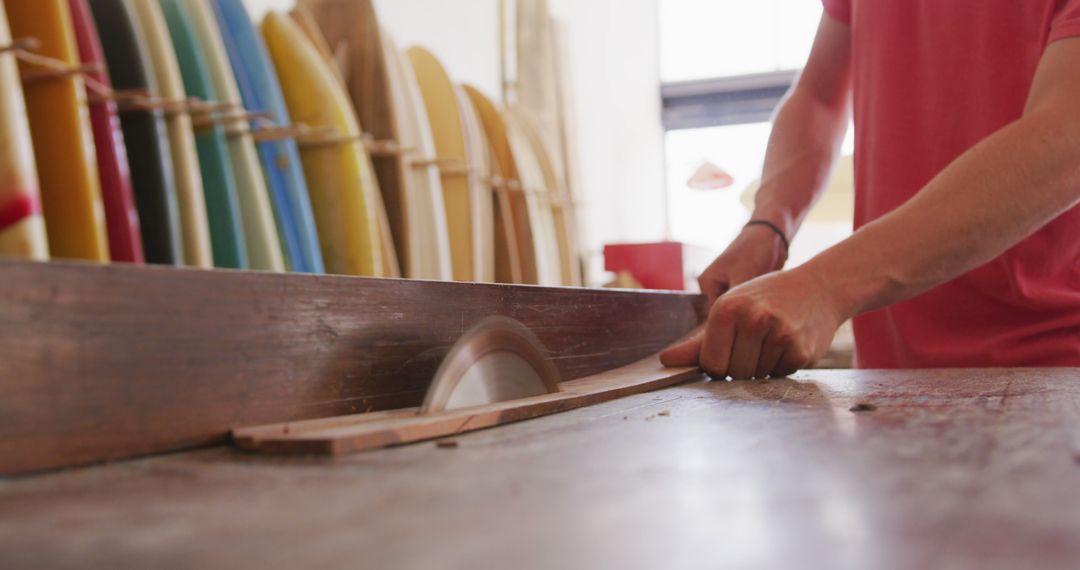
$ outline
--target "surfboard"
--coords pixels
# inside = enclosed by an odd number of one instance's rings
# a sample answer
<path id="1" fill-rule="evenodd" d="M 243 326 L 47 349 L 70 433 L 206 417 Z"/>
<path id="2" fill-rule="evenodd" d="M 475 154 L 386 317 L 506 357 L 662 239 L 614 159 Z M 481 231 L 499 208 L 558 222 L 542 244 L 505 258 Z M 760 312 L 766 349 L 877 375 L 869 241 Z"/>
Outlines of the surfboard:
<path id="1" fill-rule="evenodd" d="M 572 119 L 574 106 L 572 82 L 569 74 L 570 60 L 567 48 L 569 41 L 566 24 L 553 18 L 550 11 L 549 0 L 519 0 L 516 6 L 517 102 L 528 114 L 547 151 L 561 190 L 561 198 L 555 207 L 556 227 L 565 229 L 567 247 L 571 253 L 572 272 L 575 282 L 584 283 L 583 265 L 584 253 L 581 248 L 577 206 L 581 203 L 579 164 L 575 123 Z"/>
<path id="2" fill-rule="evenodd" d="M 345 85 L 343 66 L 331 49 L 324 33 L 307 3 L 296 4 L 289 12 L 289 16 L 297 25 L 326 62 L 330 63 L 334 75 Z M 346 56 L 342 52 L 342 57 Z"/>
<path id="3" fill-rule="evenodd" d="M 39 66 L 23 63 L 19 66 L 22 74 L 38 74 L 38 79 L 23 83 L 23 87 L 33 144 L 49 246 L 52 257 L 102 262 L 109 262 L 105 219 L 92 132 L 86 108 L 87 101 L 83 79 L 76 75 L 43 77 L 46 70 Z M 39 46 L 35 53 L 61 61 L 73 67 L 80 64 L 67 0 L 36 0 L 5 3 L 12 36 L 18 38 L 37 38 Z"/>
<path id="4" fill-rule="evenodd" d="M 533 231 L 538 263 L 538 272 L 539 284 L 547 286 L 556 286 L 563 285 L 561 264 L 553 216 L 551 206 L 552 200 L 540 161 L 528 139 L 521 115 L 512 108 L 507 110 L 504 119 L 507 126 L 507 138 L 517 167 L 518 177 L 524 191 L 524 196 L 528 209 L 530 225 Z"/>
<path id="5" fill-rule="evenodd" d="M 517 248 L 516 252 L 520 261 L 520 270 L 521 282 L 525 284 L 540 284 L 540 268 L 537 250 L 539 246 L 530 218 L 530 209 L 525 194 L 522 190 L 518 168 L 509 141 L 507 127 L 502 110 L 484 94 L 475 88 L 464 86 L 471 100 L 487 135 L 496 167 L 500 175 L 512 189 L 503 193 L 508 204 L 500 212 L 501 226 L 508 231 L 512 229 Z M 497 249 L 497 258 L 505 262 L 512 261 L 512 254 L 499 255 Z M 505 266 L 500 272 L 500 276 L 506 278 L 507 272 Z"/>
<path id="6" fill-rule="evenodd" d="M 493 282 L 495 278 L 495 193 L 492 183 L 490 146 L 468 94 L 459 86 L 455 86 L 459 112 L 461 116 L 466 152 L 470 174 L 470 191 L 474 198 L 471 203 L 475 224 L 474 237 L 475 280 L 479 282 Z"/>
<path id="7" fill-rule="evenodd" d="M 162 112 L 158 110 L 129 110 L 119 115 L 131 169 L 131 179 L 139 214 L 143 245 L 147 262 L 165 265 L 182 265 L 184 261 L 183 240 L 170 146 Z M 124 0 L 95 0 L 89 4 L 98 29 L 109 73 L 115 89 L 122 91 L 143 91 L 157 97 L 158 89 L 151 67 L 145 41 L 136 25 L 134 12 L 130 4 Z"/>
<path id="8" fill-rule="evenodd" d="M 562 282 L 566 286 L 582 286 L 581 269 L 575 244 L 574 225 L 570 219 L 572 203 L 555 164 L 552 147 L 542 134 L 529 114 L 521 108 L 511 108 L 510 112 L 536 158 L 542 177 L 542 181 L 546 192 L 545 207 L 548 208 L 556 242 Z"/>
<path id="9" fill-rule="evenodd" d="M 185 110 L 175 109 L 164 113 L 165 125 L 169 140 L 173 167 L 174 184 L 176 188 L 184 246 L 185 265 L 206 269 L 214 267 L 213 253 L 202 176 L 195 143 L 191 118 Z M 137 27 L 145 41 L 151 66 L 158 90 L 158 96 L 170 102 L 182 101 L 187 98 L 172 42 L 157 0 L 131 0 L 135 12 Z"/>
<path id="10" fill-rule="evenodd" d="M 249 133 L 248 121 L 243 117 L 224 123 L 240 204 L 251 269 L 278 272 L 285 272 L 287 261 L 277 229 L 266 183 L 253 138 Z M 209 76 L 214 101 L 242 108 L 242 101 L 236 79 L 229 61 L 218 24 L 208 0 L 185 0 L 184 5 L 190 18 L 196 38 L 200 44 Z"/>
<path id="11" fill-rule="evenodd" d="M 397 63 L 397 48 L 380 28 L 370 0 L 304 0 L 291 15 L 310 37 L 315 36 L 314 43 L 326 59 L 332 62 L 348 90 L 361 124 L 374 139 L 381 141 L 396 141 L 401 147 L 416 148 L 402 141 L 408 121 L 415 122 L 413 97 Z M 435 166 L 412 167 L 415 156 L 408 153 L 383 153 L 372 156 L 395 244 L 406 275 L 416 279 L 448 280 L 452 278 L 445 214 L 428 204 L 409 207 L 418 194 L 430 194 L 431 190 L 424 180 L 430 180 Z M 441 189 L 436 189 L 441 203 Z"/>
<path id="12" fill-rule="evenodd" d="M 248 269 L 249 265 L 246 241 L 234 174 L 223 127 L 216 124 L 202 126 L 194 131 L 196 147 L 201 173 L 215 267 L 226 269 Z M 161 0 L 161 7 L 176 55 L 187 96 L 206 102 L 213 100 L 209 76 L 202 53 L 182 0 Z"/>
<path id="13" fill-rule="evenodd" d="M 484 186 L 491 197 L 491 237 L 493 242 L 490 246 L 491 264 L 495 282 L 510 283 L 523 283 L 519 245 L 513 223 L 513 214 L 508 185 L 501 171 L 470 93 L 474 92 L 477 97 L 484 98 L 474 88 L 462 86 L 461 91 L 472 112 L 462 115 L 474 121 L 477 129 L 476 140 L 479 152 L 471 154 L 472 167 L 479 173 Z"/>
<path id="14" fill-rule="evenodd" d="M 337 134 L 320 144 L 309 142 L 301 146 L 301 156 L 315 214 L 324 260 L 329 273 L 381 277 L 385 271 L 382 240 L 379 234 L 375 177 L 363 147 L 362 135 L 346 93 L 329 66 L 295 23 L 281 13 L 271 12 L 262 22 L 262 32 L 282 85 L 286 103 L 293 120 L 317 129 L 325 129 Z"/>
<path id="15" fill-rule="evenodd" d="M 296 5 L 288 14 L 289 18 L 303 33 L 329 68 L 342 89 L 346 88 L 340 59 L 344 59 L 347 55 L 343 50 L 336 56 L 330 52 L 326 39 L 310 11 L 302 5 Z M 375 204 L 375 213 L 380 245 L 383 277 L 401 278 L 403 274 L 402 267 L 381 188 L 372 194 Z M 366 148 L 366 142 L 364 152 L 370 163 L 373 158 Z M 364 132 L 363 125 L 357 117 L 359 129 Z M 371 183 L 378 187 L 377 176 Z M 365 132 L 364 136 L 366 140 L 371 135 Z"/>
<path id="16" fill-rule="evenodd" d="M 580 218 L 580 209 L 585 200 L 582 195 L 581 168 L 577 123 L 574 119 L 576 104 L 574 96 L 575 91 L 570 70 L 571 66 L 570 35 L 567 24 L 560 21 L 554 21 L 555 76 L 558 85 L 559 119 L 562 128 L 555 153 L 561 154 L 563 189 L 565 197 L 562 212 L 567 230 L 569 246 L 573 256 L 572 262 L 581 285 L 586 286 L 589 282 L 588 264 Z"/>
<path id="17" fill-rule="evenodd" d="M 402 150 L 402 188 L 404 192 L 400 201 L 404 216 L 405 233 L 408 251 L 409 276 L 413 278 L 446 281 L 454 279 L 442 187 L 437 164 L 432 161 L 436 154 L 425 109 L 411 65 L 387 30 L 380 29 L 382 51 L 387 62 L 388 96 L 393 102 L 391 108 L 397 142 Z"/>
<path id="18" fill-rule="evenodd" d="M 9 256 L 42 261 L 48 259 L 49 254 L 36 167 L 28 117 L 17 64 L 13 52 L 0 53 L 0 97 L 0 256 Z M 12 41 L 3 0 L 0 0 L 0 46 L 10 45 Z"/>
<path id="19" fill-rule="evenodd" d="M 303 173 L 297 145 L 292 138 L 257 143 L 279 231 L 296 271 L 310 273 L 324 273 L 324 267 L 307 186 Z M 249 111 L 268 112 L 272 115 L 271 122 L 280 127 L 289 126 L 291 122 L 276 73 L 270 63 L 262 40 L 255 30 L 246 8 L 240 0 L 215 0 L 214 6 L 219 25 L 224 35 L 224 41 L 238 84 L 244 105 Z"/>
<path id="20" fill-rule="evenodd" d="M 106 221 L 106 228 L 111 260 L 115 262 L 141 263 L 145 261 L 141 240 L 138 213 L 135 204 L 126 149 L 115 102 L 95 93 L 88 88 L 89 112 Z M 112 89 L 111 81 L 105 69 L 105 61 L 95 24 L 85 0 L 69 0 L 68 4 L 81 62 L 99 68 L 87 74 L 86 79 L 105 89 Z"/>
<path id="21" fill-rule="evenodd" d="M 433 53 L 420 47 L 411 47 L 406 53 L 412 65 L 425 106 L 434 141 L 438 159 L 443 165 L 441 177 L 455 279 L 461 281 L 476 280 L 477 265 L 482 261 L 477 254 L 485 238 L 481 235 L 484 224 L 478 219 L 480 210 L 478 202 L 490 197 L 476 181 L 471 171 L 458 92 L 442 64 Z"/>
<path id="22" fill-rule="evenodd" d="M 516 104 L 526 110 L 536 124 L 536 128 L 545 136 L 555 140 L 562 129 L 559 106 L 559 78 L 556 72 L 556 59 L 554 27 L 550 12 L 548 0 L 516 0 L 516 53 L 517 57 Z"/>

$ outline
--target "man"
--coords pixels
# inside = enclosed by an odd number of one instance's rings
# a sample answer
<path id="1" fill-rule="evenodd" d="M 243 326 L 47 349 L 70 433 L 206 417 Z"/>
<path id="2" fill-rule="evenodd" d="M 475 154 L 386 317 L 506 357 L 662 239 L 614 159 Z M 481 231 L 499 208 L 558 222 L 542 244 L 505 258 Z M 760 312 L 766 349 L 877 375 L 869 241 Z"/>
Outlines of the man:
<path id="1" fill-rule="evenodd" d="M 854 316 L 858 366 L 865 368 L 1028 366 L 1080 366 L 1080 117 L 1080 0 L 824 0 L 825 11 L 807 67 L 778 112 L 752 222 L 702 277 L 701 285 L 713 304 L 704 331 L 662 354 L 668 366 L 699 364 L 714 377 L 748 378 L 786 375 L 812 365 L 826 352 L 838 326 Z M 840 148 L 852 106 L 856 130 L 856 234 L 799 268 L 781 272 L 787 245 L 825 184 Z"/>

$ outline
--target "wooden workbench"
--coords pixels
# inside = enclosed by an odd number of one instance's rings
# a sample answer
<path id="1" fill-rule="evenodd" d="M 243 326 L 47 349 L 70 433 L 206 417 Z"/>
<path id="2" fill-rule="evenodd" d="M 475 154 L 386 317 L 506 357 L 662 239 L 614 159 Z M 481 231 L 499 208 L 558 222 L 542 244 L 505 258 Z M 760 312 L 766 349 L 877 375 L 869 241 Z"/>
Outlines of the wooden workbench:
<path id="1" fill-rule="evenodd" d="M 341 459 L 266 459 L 219 448 L 0 482 L 0 568 L 515 568 L 1080 568 L 1080 370 L 1006 370 L 917 372 L 812 372 L 773 382 L 697 383 L 459 438 L 457 449 L 424 444 Z M 850 412 L 859 403 L 874 411 Z"/>

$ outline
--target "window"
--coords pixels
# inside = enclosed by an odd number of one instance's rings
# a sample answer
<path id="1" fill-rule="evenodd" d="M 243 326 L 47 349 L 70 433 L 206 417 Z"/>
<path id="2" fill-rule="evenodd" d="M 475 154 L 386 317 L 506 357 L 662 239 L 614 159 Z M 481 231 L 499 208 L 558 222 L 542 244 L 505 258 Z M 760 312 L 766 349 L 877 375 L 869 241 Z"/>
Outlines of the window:
<path id="1" fill-rule="evenodd" d="M 672 239 L 718 251 L 726 247 L 749 218 L 753 189 L 759 180 L 771 127 L 768 121 L 781 97 L 785 94 L 808 56 L 822 12 L 820 0 L 660 0 L 661 58 L 667 154 L 667 184 Z M 811 216 L 793 245 L 791 263 L 798 264 L 851 234 L 851 160 L 844 160 L 827 199 Z M 707 162 L 726 172 L 734 182 L 727 188 L 712 190 L 692 190 L 687 182 Z M 849 156 L 854 146 L 850 133 L 844 152 Z"/>

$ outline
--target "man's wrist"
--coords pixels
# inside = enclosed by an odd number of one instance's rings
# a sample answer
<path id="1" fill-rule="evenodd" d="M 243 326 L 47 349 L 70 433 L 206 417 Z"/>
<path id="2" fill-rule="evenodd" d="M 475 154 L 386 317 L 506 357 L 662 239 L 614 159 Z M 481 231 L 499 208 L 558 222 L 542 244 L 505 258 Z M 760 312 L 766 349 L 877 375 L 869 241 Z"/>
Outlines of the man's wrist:
<path id="1" fill-rule="evenodd" d="M 875 299 L 881 294 L 882 284 L 873 268 L 853 262 L 852 254 L 843 247 L 847 243 L 843 243 L 821 253 L 803 265 L 799 269 L 806 272 L 822 289 L 831 301 L 838 317 L 842 322 L 861 314 L 873 305 Z"/>
<path id="2" fill-rule="evenodd" d="M 773 256 L 772 265 L 771 270 L 781 270 L 787 262 L 789 253 L 787 248 L 777 233 L 772 229 L 763 225 L 745 225 L 738 240 L 748 244 L 767 244 Z M 756 245 L 752 245 L 752 247 L 761 247 Z"/>
<path id="3" fill-rule="evenodd" d="M 766 219 L 753 219 L 745 225 L 747 228 L 754 227 L 761 227 L 770 230 L 780 242 L 786 255 L 790 250 L 791 243 L 789 238 L 785 231 L 777 224 Z"/>

